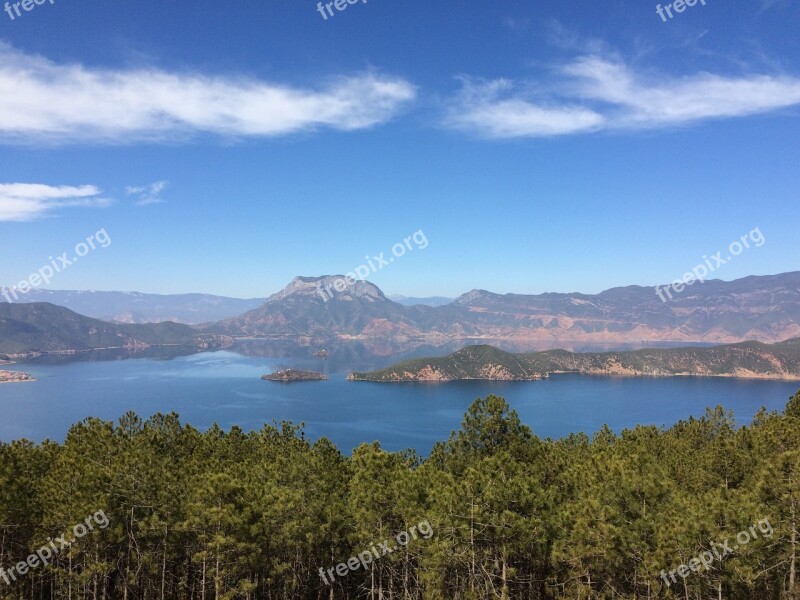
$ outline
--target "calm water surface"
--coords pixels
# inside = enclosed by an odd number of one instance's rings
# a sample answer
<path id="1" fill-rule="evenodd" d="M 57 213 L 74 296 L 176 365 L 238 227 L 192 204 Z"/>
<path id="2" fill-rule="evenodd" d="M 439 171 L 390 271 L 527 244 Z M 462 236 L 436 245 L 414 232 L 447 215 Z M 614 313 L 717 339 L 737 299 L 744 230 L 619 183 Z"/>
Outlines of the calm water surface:
<path id="1" fill-rule="evenodd" d="M 445 384 L 380 384 L 347 382 L 344 372 L 330 374 L 330 381 L 284 384 L 262 381 L 260 375 L 286 366 L 324 370 L 324 362 L 318 359 L 291 360 L 248 356 L 223 351 L 168 359 L 134 359 L 104 362 L 73 362 L 65 364 L 21 364 L 10 367 L 27 371 L 37 377 L 37 382 L 0 385 L 0 440 L 7 442 L 17 438 L 62 440 L 71 424 L 92 416 L 114 421 L 129 410 L 146 417 L 158 412 L 178 412 L 183 421 L 203 430 L 215 422 L 226 429 L 235 424 L 249 431 L 277 419 L 304 423 L 308 438 L 328 437 L 347 453 L 360 443 L 378 440 L 390 451 L 413 447 L 425 455 L 436 441 L 446 439 L 451 431 L 458 428 L 465 410 L 474 399 L 489 394 L 503 395 L 538 436 L 560 437 L 575 432 L 595 433 L 604 423 L 616 430 L 640 424 L 668 425 L 691 416 L 702 416 L 706 407 L 720 404 L 734 411 L 739 423 L 748 422 L 761 406 L 781 410 L 800 384 L 792 382 L 698 378 L 622 378 L 561 375 L 542 382 L 460 382 Z"/>

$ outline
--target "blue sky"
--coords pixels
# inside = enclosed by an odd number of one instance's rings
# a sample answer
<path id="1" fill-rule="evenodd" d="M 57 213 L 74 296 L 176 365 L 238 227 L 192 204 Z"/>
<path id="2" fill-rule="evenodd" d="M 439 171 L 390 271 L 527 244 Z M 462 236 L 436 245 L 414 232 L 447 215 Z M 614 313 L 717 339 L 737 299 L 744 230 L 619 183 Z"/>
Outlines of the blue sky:
<path id="1" fill-rule="evenodd" d="M 720 279 L 798 270 L 797 231 L 800 220 L 800 3 L 796 0 L 700 1 L 664 23 L 651 0 L 566 3 L 562 1 L 371 0 L 354 4 L 324 20 L 312 0 L 208 2 L 47 0 L 16 17 L 0 11 L 0 286 L 12 286 L 102 228 L 113 240 L 56 275 L 46 287 L 57 289 L 133 290 L 158 293 L 202 292 L 254 298 L 276 292 L 295 276 L 344 273 L 422 229 L 428 242 L 368 278 L 390 294 L 456 295 L 477 287 L 498 292 L 597 291 L 620 285 L 668 283 L 757 226 L 766 240 L 715 271 Z"/>

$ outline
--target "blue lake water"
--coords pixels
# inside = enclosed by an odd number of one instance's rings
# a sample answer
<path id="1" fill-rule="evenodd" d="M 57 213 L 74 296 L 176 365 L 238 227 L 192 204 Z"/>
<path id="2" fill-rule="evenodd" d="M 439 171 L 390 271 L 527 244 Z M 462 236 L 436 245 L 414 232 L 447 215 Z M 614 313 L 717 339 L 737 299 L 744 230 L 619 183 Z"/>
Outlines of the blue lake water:
<path id="1" fill-rule="evenodd" d="M 702 416 L 707 406 L 721 405 L 732 410 L 740 423 L 748 422 L 761 406 L 781 410 L 800 383 L 716 378 L 625 378 L 558 375 L 541 382 L 460 382 L 444 384 L 382 384 L 346 382 L 345 372 L 331 373 L 329 381 L 282 384 L 260 380 L 260 375 L 287 365 L 285 359 L 244 356 L 233 352 L 222 351 L 168 359 L 135 359 L 101 362 L 72 362 L 64 364 L 23 364 L 11 366 L 35 375 L 37 382 L 0 385 L 0 440 L 7 442 L 18 438 L 63 440 L 70 425 L 90 416 L 114 421 L 129 410 L 146 417 L 158 412 L 178 412 L 183 421 L 203 430 L 215 422 L 227 429 L 235 424 L 249 431 L 278 419 L 304 423 L 308 438 L 327 437 L 346 453 L 362 442 L 380 441 L 389 451 L 413 447 L 423 454 L 459 426 L 465 410 L 475 398 L 491 394 L 502 395 L 540 437 L 560 437 L 573 432 L 594 433 L 605 423 L 617 431 L 640 424 L 670 425 L 689 416 Z M 293 360 L 291 367 L 320 369 L 321 360 Z"/>

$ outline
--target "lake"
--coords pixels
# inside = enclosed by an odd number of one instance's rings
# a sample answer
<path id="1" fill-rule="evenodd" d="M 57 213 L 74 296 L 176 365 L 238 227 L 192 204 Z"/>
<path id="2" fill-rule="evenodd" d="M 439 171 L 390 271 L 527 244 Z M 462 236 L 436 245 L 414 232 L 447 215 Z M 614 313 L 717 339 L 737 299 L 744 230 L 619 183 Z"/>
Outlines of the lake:
<path id="1" fill-rule="evenodd" d="M 249 356 L 227 350 L 169 358 L 135 358 L 123 360 L 34 362 L 6 368 L 25 370 L 37 377 L 37 382 L 0 385 L 0 440 L 7 442 L 18 438 L 63 440 L 70 425 L 90 416 L 114 421 L 129 410 L 145 418 L 155 413 L 179 412 L 182 420 L 204 430 L 215 422 L 226 429 L 236 425 L 250 431 L 277 419 L 304 423 L 308 438 L 327 437 L 346 453 L 362 442 L 380 441 L 387 450 L 413 448 L 426 455 L 436 441 L 443 440 L 459 426 L 465 410 L 475 398 L 493 394 L 502 395 L 539 437 L 561 437 L 573 432 L 593 433 L 606 423 L 616 431 L 639 424 L 670 425 L 689 416 L 702 416 L 706 407 L 719 404 L 733 410 L 739 423 L 747 423 L 761 406 L 782 411 L 788 399 L 800 387 L 800 383 L 720 378 L 622 378 L 558 374 L 543 382 L 458 382 L 443 384 L 382 384 L 345 381 L 346 368 L 335 369 L 328 381 L 285 384 L 262 381 L 259 376 L 285 366 L 327 371 L 330 363 L 314 357 L 297 358 Z M 388 364 L 391 360 L 386 356 L 379 362 Z"/>

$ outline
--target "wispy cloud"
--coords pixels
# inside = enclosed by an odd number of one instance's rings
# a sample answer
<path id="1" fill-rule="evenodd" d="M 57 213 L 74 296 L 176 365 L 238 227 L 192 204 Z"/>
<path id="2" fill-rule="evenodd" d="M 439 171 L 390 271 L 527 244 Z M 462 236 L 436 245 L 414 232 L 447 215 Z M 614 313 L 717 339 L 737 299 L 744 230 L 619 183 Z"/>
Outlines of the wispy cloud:
<path id="1" fill-rule="evenodd" d="M 168 181 L 159 181 L 145 186 L 135 187 L 130 186 L 125 189 L 126 195 L 135 196 L 135 205 L 142 206 L 166 202 L 161 197 L 161 193 L 167 185 Z"/>
<path id="2" fill-rule="evenodd" d="M 19 183 L 0 184 L 0 221 L 28 221 L 40 218 L 55 210 L 71 207 L 105 207 L 111 204 L 111 200 L 101 195 L 102 191 L 94 185 L 72 186 L 53 186 L 41 184 Z"/>
<path id="3" fill-rule="evenodd" d="M 550 102 L 544 100 L 530 101 L 515 89 L 515 84 L 509 80 L 480 81 L 462 77 L 462 90 L 457 100 L 450 106 L 447 122 L 450 126 L 460 129 L 474 131 L 491 138 L 538 137 L 560 135 L 596 129 L 603 123 L 603 117 L 592 110 L 573 104 Z"/>
<path id="4" fill-rule="evenodd" d="M 530 28 L 530 18 L 526 17 L 518 17 L 508 16 L 501 19 L 501 22 L 503 26 L 511 30 L 518 31 L 522 31 Z"/>
<path id="5" fill-rule="evenodd" d="M 278 136 L 325 127 L 345 131 L 367 128 L 383 123 L 395 116 L 416 94 L 415 87 L 403 79 L 369 72 L 336 79 L 319 89 L 307 89 L 242 77 L 238 78 L 171 72 L 149 68 L 134 70 L 115 70 L 91 68 L 78 64 L 58 64 L 42 57 L 26 55 L 0 42 L 0 139 L 13 142 L 47 141 L 54 142 L 78 141 L 120 143 L 135 141 L 175 141 L 203 133 L 232 137 Z"/>
<path id="6" fill-rule="evenodd" d="M 790 0 L 761 0 L 761 7 L 759 11 L 759 14 L 768 10 L 776 6 L 787 6 L 790 4 Z"/>
<path id="7" fill-rule="evenodd" d="M 543 137 L 606 130 L 629 130 L 671 127 L 712 119 L 731 118 L 760 114 L 800 104 L 800 77 L 758 74 L 735 77 L 701 73 L 679 78 L 638 73 L 621 61 L 597 55 L 587 55 L 558 68 L 556 78 L 545 84 L 500 80 L 476 82 L 465 78 L 460 94 L 449 104 L 446 121 L 449 126 L 491 138 Z"/>

